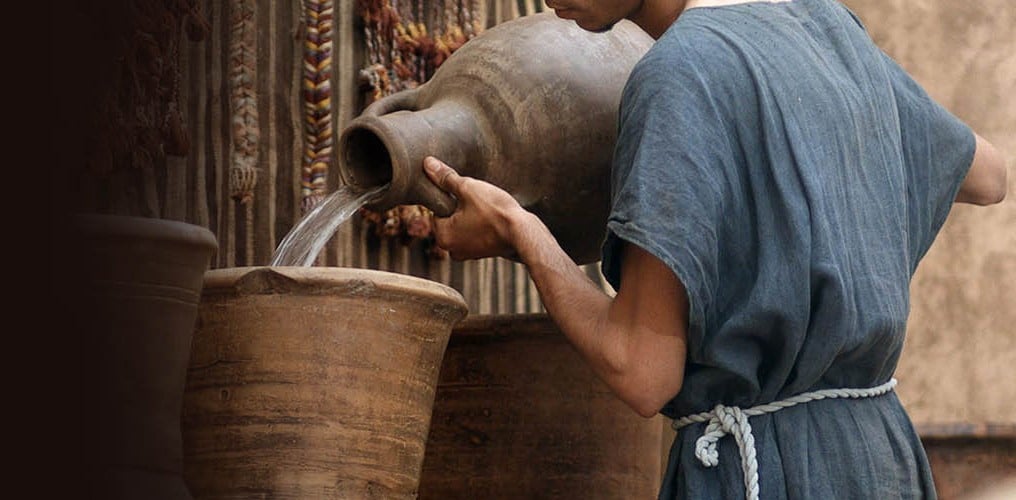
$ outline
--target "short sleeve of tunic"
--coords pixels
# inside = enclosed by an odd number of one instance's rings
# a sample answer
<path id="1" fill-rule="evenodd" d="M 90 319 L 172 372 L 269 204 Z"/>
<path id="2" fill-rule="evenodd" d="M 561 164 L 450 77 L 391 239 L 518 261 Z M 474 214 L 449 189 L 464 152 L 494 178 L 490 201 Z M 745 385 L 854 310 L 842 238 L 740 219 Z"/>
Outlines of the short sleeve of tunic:
<path id="1" fill-rule="evenodd" d="M 739 175 L 726 137 L 725 118 L 710 100 L 708 76 L 696 73 L 696 65 L 657 65 L 650 58 L 636 66 L 624 91 L 619 117 L 619 134 L 611 183 L 613 200 L 603 252 L 602 269 L 609 283 L 619 288 L 621 248 L 623 241 L 636 244 L 669 266 L 687 288 L 690 304 L 690 323 L 700 332 L 718 277 L 719 225 L 725 214 L 724 205 L 728 197 L 728 177 Z"/>
<path id="2" fill-rule="evenodd" d="M 969 126 L 931 98 L 925 90 L 892 58 L 883 54 L 899 113 L 900 133 L 907 183 L 908 214 L 911 239 L 910 251 L 912 272 L 929 249 L 947 217 L 961 185 L 972 163 L 976 147 L 975 136 Z"/>

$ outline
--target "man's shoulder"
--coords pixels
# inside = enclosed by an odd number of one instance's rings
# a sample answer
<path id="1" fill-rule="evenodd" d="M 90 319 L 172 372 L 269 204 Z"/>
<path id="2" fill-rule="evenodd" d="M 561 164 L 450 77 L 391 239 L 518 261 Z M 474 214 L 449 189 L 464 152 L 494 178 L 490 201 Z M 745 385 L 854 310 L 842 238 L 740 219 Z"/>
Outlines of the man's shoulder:
<path id="1" fill-rule="evenodd" d="M 696 26 L 689 26 L 669 30 L 655 43 L 634 68 L 631 74 L 630 83 L 647 86 L 696 86 L 710 87 L 716 84 L 744 81 L 747 74 L 745 62 L 738 49 L 732 42 L 714 31 Z"/>
<path id="2" fill-rule="evenodd" d="M 704 23 L 679 20 L 672 25 L 657 41 L 648 51 L 647 56 L 680 60 L 698 60 L 705 62 L 735 55 L 737 47 L 735 41 L 725 32 L 725 28 Z"/>

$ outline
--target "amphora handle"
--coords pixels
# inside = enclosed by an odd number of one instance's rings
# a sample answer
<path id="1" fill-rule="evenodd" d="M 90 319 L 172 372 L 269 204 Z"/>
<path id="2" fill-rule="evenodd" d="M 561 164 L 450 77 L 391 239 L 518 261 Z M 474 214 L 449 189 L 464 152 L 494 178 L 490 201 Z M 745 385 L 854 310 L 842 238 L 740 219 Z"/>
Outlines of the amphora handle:
<path id="1" fill-rule="evenodd" d="M 362 111 L 361 116 L 369 116 L 378 117 L 398 111 L 417 111 L 417 106 L 416 102 L 419 88 L 413 88 L 400 91 L 380 99 L 369 105 Z"/>
<path id="2" fill-rule="evenodd" d="M 442 143 L 442 135 L 456 132 L 434 128 L 435 123 L 417 116 L 418 112 L 422 113 L 418 101 L 420 87 L 400 91 L 380 99 L 364 109 L 359 117 L 352 122 L 340 141 L 340 147 L 345 151 L 358 146 L 357 142 L 365 137 L 364 131 L 381 141 L 389 159 L 391 185 L 387 193 L 369 205 L 378 209 L 386 209 L 397 205 L 422 204 L 439 216 L 444 217 L 452 215 L 458 202 L 432 182 L 423 172 L 422 159 L 429 154 L 449 162 L 438 145 Z M 343 165 L 350 172 L 339 172 L 347 178 L 370 178 L 363 174 L 372 167 L 371 162 L 358 161 Z"/>

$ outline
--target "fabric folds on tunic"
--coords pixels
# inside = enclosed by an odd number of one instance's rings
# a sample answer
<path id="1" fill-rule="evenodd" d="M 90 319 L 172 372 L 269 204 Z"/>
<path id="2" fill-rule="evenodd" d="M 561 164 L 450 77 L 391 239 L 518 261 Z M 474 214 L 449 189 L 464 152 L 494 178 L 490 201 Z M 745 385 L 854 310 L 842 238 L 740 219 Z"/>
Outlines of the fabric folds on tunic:
<path id="1" fill-rule="evenodd" d="M 873 387 L 891 379 L 906 333 L 910 279 L 944 222 L 973 157 L 975 142 L 972 130 L 938 104 L 871 40 L 858 19 L 835 0 L 797 0 L 687 9 L 635 67 L 622 96 L 612 182 L 612 205 L 602 263 L 603 273 L 616 289 L 620 283 L 620 246 L 625 242 L 640 246 L 668 265 L 686 287 L 690 305 L 686 377 L 681 391 L 662 411 L 670 418 L 711 410 L 717 403 L 745 408 L 820 389 Z M 933 498 L 935 493 L 925 453 L 909 419 L 894 393 L 870 399 L 817 401 L 750 419 L 756 442 L 762 499 L 795 498 Z M 693 454 L 705 423 L 682 428 L 673 446 L 660 498 L 728 499 L 744 497 L 739 451 L 731 437 L 719 441 L 720 465 L 706 469 Z"/>

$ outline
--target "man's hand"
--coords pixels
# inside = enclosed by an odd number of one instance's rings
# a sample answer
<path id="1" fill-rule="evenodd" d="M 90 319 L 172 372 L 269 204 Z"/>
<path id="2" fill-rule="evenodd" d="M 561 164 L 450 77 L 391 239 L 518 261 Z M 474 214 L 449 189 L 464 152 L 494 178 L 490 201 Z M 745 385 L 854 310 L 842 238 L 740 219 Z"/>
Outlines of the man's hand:
<path id="1" fill-rule="evenodd" d="M 439 247 L 446 249 L 454 260 L 461 260 L 494 257 L 516 258 L 517 225 L 529 215 L 509 193 L 489 183 L 472 178 L 461 176 L 452 168 L 434 157 L 427 157 L 424 161 L 424 171 L 437 186 L 457 199 L 456 211 L 448 218 L 435 218 L 434 234 Z"/>

